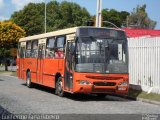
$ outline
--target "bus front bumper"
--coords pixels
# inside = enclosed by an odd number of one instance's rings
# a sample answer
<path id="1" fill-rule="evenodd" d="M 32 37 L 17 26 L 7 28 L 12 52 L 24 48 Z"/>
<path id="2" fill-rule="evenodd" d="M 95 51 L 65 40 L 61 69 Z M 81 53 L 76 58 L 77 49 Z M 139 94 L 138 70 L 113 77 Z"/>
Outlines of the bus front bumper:
<path id="1" fill-rule="evenodd" d="M 111 93 L 116 94 L 127 94 L 128 92 L 128 88 L 129 90 L 128 86 L 118 86 L 120 85 L 112 86 L 96 86 L 92 84 L 85 85 L 87 84 L 83 85 L 79 84 L 78 85 L 77 84 L 74 92 L 77 93 L 92 94 L 104 93 L 105 94 L 113 94 Z"/>

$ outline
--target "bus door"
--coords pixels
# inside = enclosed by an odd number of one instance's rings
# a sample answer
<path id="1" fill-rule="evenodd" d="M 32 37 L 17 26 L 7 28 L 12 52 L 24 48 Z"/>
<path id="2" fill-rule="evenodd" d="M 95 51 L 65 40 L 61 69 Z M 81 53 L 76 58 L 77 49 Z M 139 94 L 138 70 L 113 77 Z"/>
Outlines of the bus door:
<path id="1" fill-rule="evenodd" d="M 74 52 L 75 42 L 73 41 L 67 41 L 66 53 L 65 66 L 65 75 L 64 79 L 65 77 L 64 81 L 64 85 L 65 89 L 71 91 L 69 90 L 73 89 L 73 73 L 74 59 L 73 50 Z"/>
<path id="2" fill-rule="evenodd" d="M 37 66 L 37 82 L 41 84 L 43 84 L 43 65 L 45 53 L 45 42 L 43 42 L 47 40 L 45 39 L 41 39 L 43 40 L 39 40 L 38 53 Z"/>
<path id="3" fill-rule="evenodd" d="M 25 54 L 25 50 L 26 42 L 21 42 L 20 45 L 19 57 L 20 57 L 17 62 L 19 63 L 17 63 L 18 69 L 19 74 L 18 72 L 19 75 L 19 78 L 24 79 L 24 62 Z"/>

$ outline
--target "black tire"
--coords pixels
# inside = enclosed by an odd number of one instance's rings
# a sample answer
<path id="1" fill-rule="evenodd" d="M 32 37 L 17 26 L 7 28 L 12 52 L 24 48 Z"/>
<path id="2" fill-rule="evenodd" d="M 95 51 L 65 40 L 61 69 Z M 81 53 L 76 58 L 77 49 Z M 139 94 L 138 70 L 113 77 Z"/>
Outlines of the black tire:
<path id="1" fill-rule="evenodd" d="M 26 84 L 28 88 L 31 88 L 32 86 L 31 77 L 30 72 L 27 72 L 26 77 Z"/>
<path id="2" fill-rule="evenodd" d="M 101 94 L 97 94 L 97 97 L 101 99 L 104 99 L 106 96 L 106 94 L 105 94 L 99 93 Z"/>
<path id="3" fill-rule="evenodd" d="M 62 78 L 60 77 L 59 77 L 56 83 L 56 87 L 55 94 L 56 94 L 61 97 L 64 97 L 65 96 L 65 92 L 63 90 Z"/>

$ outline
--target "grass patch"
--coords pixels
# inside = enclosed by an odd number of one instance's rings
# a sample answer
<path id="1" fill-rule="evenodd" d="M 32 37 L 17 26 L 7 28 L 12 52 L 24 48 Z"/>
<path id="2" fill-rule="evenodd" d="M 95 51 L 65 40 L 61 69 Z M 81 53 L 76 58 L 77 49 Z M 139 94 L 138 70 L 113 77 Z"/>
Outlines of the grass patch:
<path id="1" fill-rule="evenodd" d="M 130 89 L 127 95 L 128 96 L 134 98 L 142 98 L 151 100 L 158 101 L 160 102 L 160 94 L 152 93 L 147 94 L 147 93 L 143 91 Z"/>
<path id="2" fill-rule="evenodd" d="M 8 72 L 6 71 L 1 71 L 0 69 L 0 74 L 3 73 Z"/>
<path id="3" fill-rule="evenodd" d="M 16 76 L 16 72 L 14 71 L 0 71 L 0 75 L 7 75 Z"/>
<path id="4" fill-rule="evenodd" d="M 17 76 L 17 73 L 12 71 L 11 74 L 11 76 Z"/>

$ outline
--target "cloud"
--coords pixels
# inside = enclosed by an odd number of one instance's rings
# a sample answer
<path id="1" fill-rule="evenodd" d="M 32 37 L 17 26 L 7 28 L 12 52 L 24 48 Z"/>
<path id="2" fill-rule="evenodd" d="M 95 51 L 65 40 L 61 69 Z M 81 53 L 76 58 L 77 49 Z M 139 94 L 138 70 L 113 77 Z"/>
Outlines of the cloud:
<path id="1" fill-rule="evenodd" d="M 26 5 L 31 2 L 34 3 L 39 3 L 44 1 L 46 0 L 11 0 L 11 2 L 15 7 L 16 10 L 20 10 L 21 9 Z"/>

